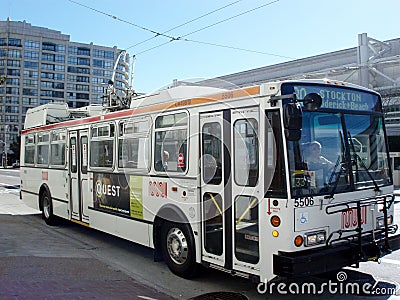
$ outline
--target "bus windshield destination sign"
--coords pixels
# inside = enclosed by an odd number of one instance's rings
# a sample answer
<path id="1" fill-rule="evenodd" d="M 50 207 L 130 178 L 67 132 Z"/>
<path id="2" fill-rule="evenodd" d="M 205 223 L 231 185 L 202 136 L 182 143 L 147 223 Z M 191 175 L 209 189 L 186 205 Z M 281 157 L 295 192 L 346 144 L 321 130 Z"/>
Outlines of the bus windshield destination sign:
<path id="1" fill-rule="evenodd" d="M 303 99 L 307 94 L 316 93 L 320 95 L 322 99 L 322 104 L 321 108 L 345 110 L 366 111 L 377 111 L 378 96 L 367 92 L 334 86 L 332 87 L 328 86 L 308 85 L 287 85 L 284 90 L 282 86 L 282 91 L 287 91 L 286 95 L 295 92 L 297 99 Z"/>

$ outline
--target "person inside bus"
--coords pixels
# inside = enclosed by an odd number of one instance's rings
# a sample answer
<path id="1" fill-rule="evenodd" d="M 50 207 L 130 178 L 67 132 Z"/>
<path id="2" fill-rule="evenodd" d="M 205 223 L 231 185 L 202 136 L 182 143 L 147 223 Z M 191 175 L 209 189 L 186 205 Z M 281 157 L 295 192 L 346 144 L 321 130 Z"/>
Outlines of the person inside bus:
<path id="1" fill-rule="evenodd" d="M 156 162 L 155 167 L 156 171 L 167 171 L 168 169 L 169 152 L 164 150 L 162 153 L 162 159 Z"/>
<path id="2" fill-rule="evenodd" d="M 322 146 L 321 145 L 318 141 L 312 141 L 312 142 L 305 144 L 304 145 L 304 160 L 308 165 L 309 170 L 316 169 L 329 168 L 327 169 L 334 167 L 334 163 L 333 163 L 321 155 Z"/>

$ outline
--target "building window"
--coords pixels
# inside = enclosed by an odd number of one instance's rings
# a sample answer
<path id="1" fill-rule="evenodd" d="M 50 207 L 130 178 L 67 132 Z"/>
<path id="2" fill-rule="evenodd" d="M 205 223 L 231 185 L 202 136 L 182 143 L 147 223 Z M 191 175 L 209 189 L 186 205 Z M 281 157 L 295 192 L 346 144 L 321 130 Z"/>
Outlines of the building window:
<path id="1" fill-rule="evenodd" d="M 47 61 L 54 62 L 55 60 L 55 55 L 53 54 L 46 53 L 42 53 L 42 59 L 43 61 Z"/>
<path id="2" fill-rule="evenodd" d="M 47 42 L 43 42 L 42 45 L 42 50 L 49 51 L 56 51 L 56 45 L 53 43 Z"/>
<path id="3" fill-rule="evenodd" d="M 39 52 L 37 52 L 25 50 L 24 54 L 24 58 L 26 59 L 37 60 L 39 59 Z"/>
<path id="4" fill-rule="evenodd" d="M 23 95 L 32 96 L 38 96 L 38 91 L 37 89 L 33 89 L 23 88 Z"/>
<path id="5" fill-rule="evenodd" d="M 24 77 L 27 78 L 38 78 L 38 72 L 36 71 L 28 70 L 24 70 Z"/>
<path id="6" fill-rule="evenodd" d="M 15 96 L 6 96 L 6 103 L 9 104 L 19 104 L 19 97 Z"/>
<path id="7" fill-rule="evenodd" d="M 54 79 L 54 73 L 42 72 L 41 73 L 41 78 L 44 79 Z"/>
<path id="8" fill-rule="evenodd" d="M 104 68 L 105 64 L 105 62 L 103 60 L 93 59 L 92 62 L 93 67 Z"/>
<path id="9" fill-rule="evenodd" d="M 49 70 L 53 71 L 54 69 L 54 64 L 48 64 L 42 63 L 41 65 L 41 69 L 44 70 Z"/>
<path id="10" fill-rule="evenodd" d="M 19 113 L 19 107 L 17 106 L 6 106 L 5 112 L 8 113 Z"/>
<path id="11" fill-rule="evenodd" d="M 7 60 L 7 66 L 10 67 L 20 67 L 21 65 L 21 64 L 19 60 L 13 60 L 9 59 L 11 60 Z M 25 60 L 24 64 L 27 63 Z M 27 62 L 30 63 L 32 62 Z M 32 63 L 34 63 L 33 61 Z"/>
<path id="12" fill-rule="evenodd" d="M 20 74 L 20 70 L 18 69 L 7 69 L 7 75 L 12 76 L 19 76 Z"/>
<path id="13" fill-rule="evenodd" d="M 24 45 L 25 43 L 25 48 L 30 49 L 38 50 L 40 49 L 40 45 L 39 41 L 25 40 Z"/>
<path id="14" fill-rule="evenodd" d="M 64 72 L 65 70 L 65 69 L 64 65 L 58 65 L 56 64 L 54 68 L 54 70 L 60 72 Z"/>
<path id="15" fill-rule="evenodd" d="M 55 62 L 61 63 L 65 63 L 65 56 L 63 55 L 55 55 Z"/>
<path id="16" fill-rule="evenodd" d="M 19 95 L 19 89 L 15 87 L 6 87 L 6 94 L 12 94 Z"/>
<path id="17" fill-rule="evenodd" d="M 38 69 L 38 65 L 39 66 L 38 62 L 30 61 L 24 61 L 24 68 Z"/>
<path id="18" fill-rule="evenodd" d="M 6 80 L 6 84 L 9 85 L 19 85 L 19 79 L 17 78 L 9 78 Z"/>
<path id="19" fill-rule="evenodd" d="M 22 39 L 9 38 L 8 41 L 8 45 L 11 46 L 18 47 L 22 47 L 21 40 Z"/>
<path id="20" fill-rule="evenodd" d="M 80 55 L 90 56 L 90 49 L 85 47 L 78 47 L 77 50 L 77 54 Z"/>
<path id="21" fill-rule="evenodd" d="M 7 57 L 16 58 L 21 58 L 21 52 L 22 51 L 18 50 L 9 49 L 8 52 Z"/>
<path id="22" fill-rule="evenodd" d="M 37 98 L 35 98 L 23 97 L 23 99 L 22 104 L 25 105 L 36 106 L 37 104 Z"/>
<path id="23" fill-rule="evenodd" d="M 23 81 L 24 86 L 29 86 L 36 87 L 38 86 L 38 82 L 37 80 L 25 79 Z"/>
<path id="24" fill-rule="evenodd" d="M 64 75 L 64 74 L 55 73 L 54 75 L 54 79 L 57 80 L 64 81 L 65 76 Z"/>
<path id="25" fill-rule="evenodd" d="M 56 52 L 61 53 L 65 53 L 66 51 L 66 47 L 65 45 L 57 44 L 56 47 Z"/>

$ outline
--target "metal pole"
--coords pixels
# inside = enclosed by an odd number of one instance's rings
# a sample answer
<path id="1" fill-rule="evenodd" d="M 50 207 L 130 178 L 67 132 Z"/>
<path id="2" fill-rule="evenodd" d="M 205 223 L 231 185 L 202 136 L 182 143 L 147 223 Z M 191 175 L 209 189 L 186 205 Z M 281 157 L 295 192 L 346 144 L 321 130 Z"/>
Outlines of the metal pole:
<path id="1" fill-rule="evenodd" d="M 5 164 L 4 168 L 7 168 L 8 164 L 7 159 L 7 132 L 9 128 L 9 125 L 5 125 L 5 140 L 4 138 L 5 145 L 4 143 L 5 151 Z"/>
<path id="2" fill-rule="evenodd" d="M 358 69 L 359 67 L 358 75 L 359 85 L 369 88 L 369 71 L 368 67 L 369 57 L 369 50 L 367 33 L 363 33 L 358 35 L 358 46 L 357 51 Z"/>

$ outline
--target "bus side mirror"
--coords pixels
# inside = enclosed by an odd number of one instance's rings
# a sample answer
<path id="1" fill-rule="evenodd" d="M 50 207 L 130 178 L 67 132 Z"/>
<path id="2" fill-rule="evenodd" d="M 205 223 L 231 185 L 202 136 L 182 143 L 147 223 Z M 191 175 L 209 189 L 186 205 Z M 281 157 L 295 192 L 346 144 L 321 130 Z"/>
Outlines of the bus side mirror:
<path id="1" fill-rule="evenodd" d="M 296 103 L 289 103 L 284 106 L 284 119 L 285 135 L 287 139 L 293 141 L 297 141 L 301 138 L 302 118 L 302 110 L 300 104 Z"/>
<path id="2" fill-rule="evenodd" d="M 318 110 L 321 106 L 322 104 L 322 100 L 321 96 L 316 93 L 309 93 L 311 94 L 307 94 L 302 101 L 304 105 L 304 109 L 308 111 L 314 111 Z"/>

